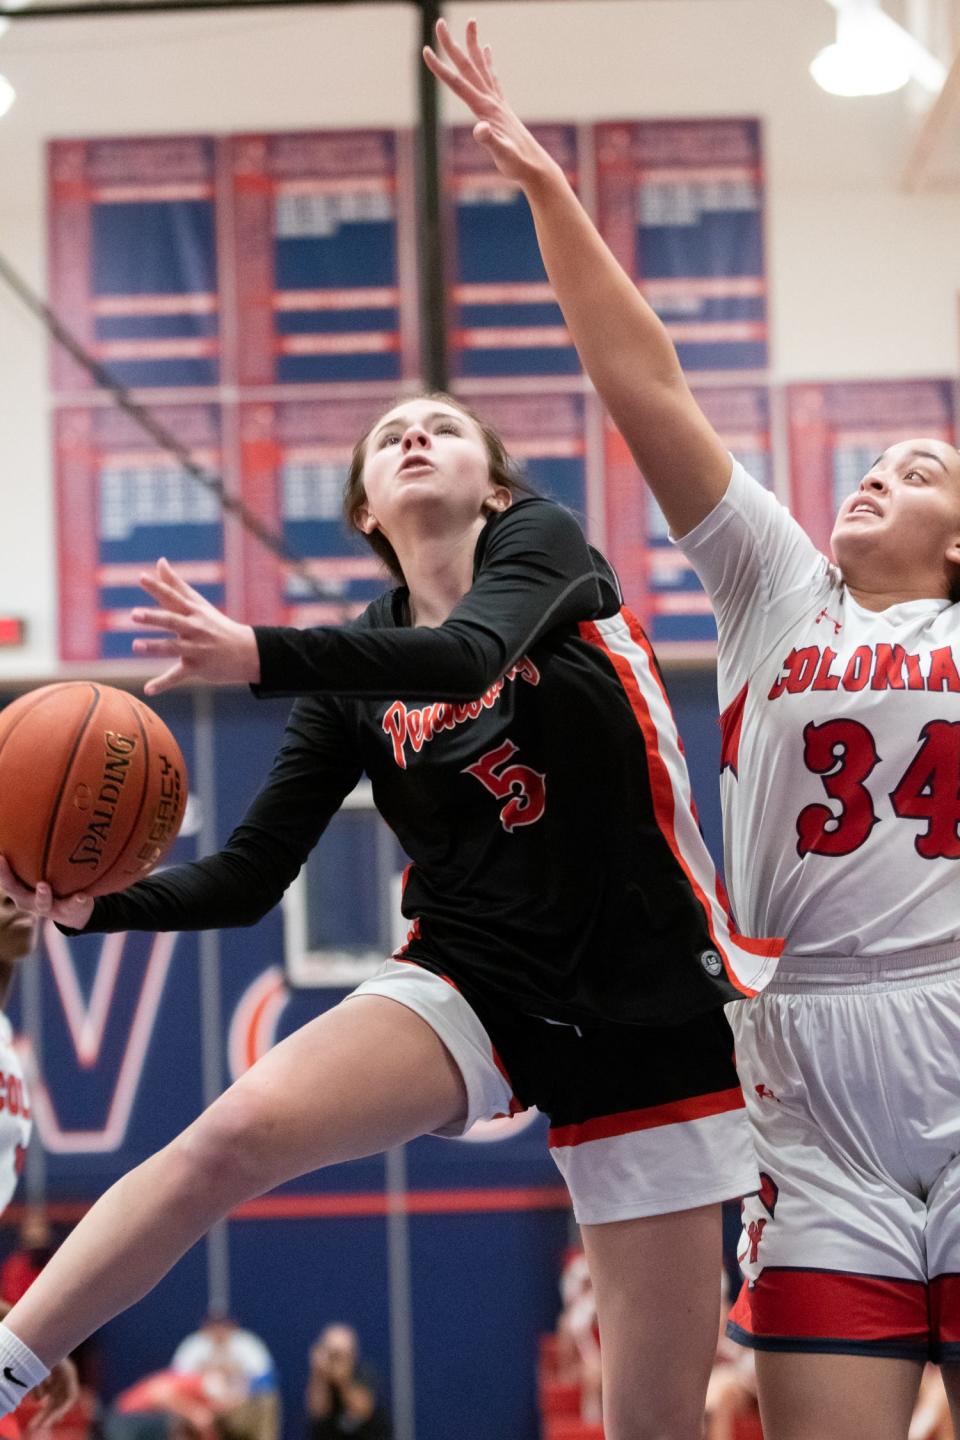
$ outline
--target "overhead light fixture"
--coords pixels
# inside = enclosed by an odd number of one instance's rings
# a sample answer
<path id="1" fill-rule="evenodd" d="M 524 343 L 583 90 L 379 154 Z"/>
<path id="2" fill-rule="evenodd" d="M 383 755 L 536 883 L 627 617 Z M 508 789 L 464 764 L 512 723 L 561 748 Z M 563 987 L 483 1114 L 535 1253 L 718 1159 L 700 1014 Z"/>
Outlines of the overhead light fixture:
<path id="1" fill-rule="evenodd" d="M 4 0 L 4 8 L 8 11 L 18 11 L 28 9 L 33 0 Z M 11 21 L 5 17 L 0 17 L 0 37 L 2 37 L 10 27 Z"/>
<path id="2" fill-rule="evenodd" d="M 813 78 L 826 92 L 847 97 L 859 97 L 891 93 L 903 87 L 912 77 L 932 93 L 938 93 L 946 79 L 946 68 L 912 35 L 884 12 L 877 0 L 827 0 L 837 11 L 837 33 L 835 42 L 819 52 L 809 66 Z"/>
<path id="3" fill-rule="evenodd" d="M 8 112 L 16 97 L 16 93 L 13 87 L 7 79 L 0 73 L 0 118 Z"/>

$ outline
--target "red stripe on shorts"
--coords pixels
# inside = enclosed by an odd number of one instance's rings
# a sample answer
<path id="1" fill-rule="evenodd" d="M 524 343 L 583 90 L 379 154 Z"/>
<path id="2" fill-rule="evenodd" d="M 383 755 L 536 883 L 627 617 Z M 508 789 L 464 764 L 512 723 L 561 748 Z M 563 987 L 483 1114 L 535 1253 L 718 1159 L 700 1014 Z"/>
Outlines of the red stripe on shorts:
<path id="1" fill-rule="evenodd" d="M 931 1330 L 936 1341 L 942 1344 L 954 1347 L 960 1346 L 960 1274 L 943 1274 L 933 1278 L 929 1281 Z"/>
<path id="2" fill-rule="evenodd" d="M 762 1342 L 764 1338 L 868 1343 L 901 1340 L 928 1344 L 929 1328 L 926 1285 L 919 1281 L 831 1271 L 766 1267 L 751 1288 L 745 1283 L 730 1313 L 729 1321 L 747 1335 Z"/>
<path id="3" fill-rule="evenodd" d="M 548 1134 L 548 1145 L 552 1148 L 576 1145 L 594 1140 L 610 1138 L 638 1131 L 691 1121 L 743 1108 L 745 1104 L 741 1088 L 736 1086 L 729 1089 L 649 1107 L 602 1116 L 569 1125 L 551 1127 Z"/>

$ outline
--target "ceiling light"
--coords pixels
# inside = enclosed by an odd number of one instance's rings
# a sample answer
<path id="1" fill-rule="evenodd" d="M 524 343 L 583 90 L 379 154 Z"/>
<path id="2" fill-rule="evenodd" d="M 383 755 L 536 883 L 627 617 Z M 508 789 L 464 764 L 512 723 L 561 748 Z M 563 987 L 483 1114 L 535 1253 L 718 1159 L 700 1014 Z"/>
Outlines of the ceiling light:
<path id="1" fill-rule="evenodd" d="M 13 87 L 7 79 L 0 73 L 0 117 L 6 114 L 12 105 L 16 97 L 16 93 Z"/>
<path id="2" fill-rule="evenodd" d="M 810 65 L 811 74 L 820 87 L 832 94 L 851 97 L 887 94 L 902 88 L 912 77 L 932 93 L 938 92 L 946 78 L 946 68 L 905 29 L 885 13 L 876 0 L 828 0 L 837 10 L 837 41 L 820 52 Z"/>

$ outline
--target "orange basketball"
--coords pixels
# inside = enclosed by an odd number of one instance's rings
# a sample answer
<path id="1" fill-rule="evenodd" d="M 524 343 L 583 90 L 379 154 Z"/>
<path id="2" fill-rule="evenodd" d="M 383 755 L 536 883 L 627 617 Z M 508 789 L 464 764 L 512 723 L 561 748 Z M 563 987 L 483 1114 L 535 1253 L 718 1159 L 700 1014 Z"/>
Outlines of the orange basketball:
<path id="1" fill-rule="evenodd" d="M 88 682 L 70 682 L 39 688 L 17 699 L 0 712 L 0 850 L 20 880 L 32 889 L 43 879 L 60 898 L 79 891 L 94 896 L 124 889 L 153 869 L 173 842 L 182 823 L 187 793 L 187 774 L 180 748 L 161 718 L 135 697 L 114 687 Z"/>

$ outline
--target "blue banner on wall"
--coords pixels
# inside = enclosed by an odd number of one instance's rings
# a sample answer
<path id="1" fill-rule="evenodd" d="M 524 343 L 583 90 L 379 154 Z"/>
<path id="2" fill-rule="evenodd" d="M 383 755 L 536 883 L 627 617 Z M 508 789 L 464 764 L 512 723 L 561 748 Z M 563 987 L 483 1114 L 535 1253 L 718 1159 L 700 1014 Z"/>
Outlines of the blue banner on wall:
<path id="1" fill-rule="evenodd" d="M 54 416 L 58 550 L 60 585 L 60 654 L 65 660 L 128 659 L 131 653 L 130 607 L 146 602 L 138 578 L 161 554 L 177 565 L 181 574 L 219 606 L 229 601 L 224 544 L 224 518 L 217 494 L 185 471 L 121 411 L 105 406 L 73 407 L 57 409 Z M 220 406 L 212 404 L 157 405 L 154 414 L 204 469 L 218 476 L 223 468 Z"/>
<path id="2" fill-rule="evenodd" d="M 470 128 L 457 128 L 447 136 L 446 181 L 454 212 L 447 238 L 453 249 L 450 330 L 451 370 L 464 384 L 478 377 L 549 376 L 579 373 L 580 364 L 544 271 L 528 203 L 519 188 L 500 175 L 487 152 L 473 139 Z M 573 125 L 533 126 L 535 135 L 564 169 L 572 184 L 578 185 L 578 133 Z"/>
<path id="3" fill-rule="evenodd" d="M 50 205 L 50 266 L 53 300 L 61 319 L 120 383 L 129 387 L 197 388 L 216 385 L 220 377 L 220 313 L 214 141 L 208 137 L 181 137 L 55 141 L 49 149 Z M 84 391 L 93 387 L 88 374 L 60 349 L 53 350 L 53 381 L 56 391 Z"/>
<path id="4" fill-rule="evenodd" d="M 244 612 L 255 623 L 293 625 L 339 624 L 355 615 L 390 583 L 382 564 L 359 533 L 350 531 L 343 517 L 343 489 L 355 443 L 390 402 L 388 397 L 354 395 L 335 399 L 322 396 L 308 400 L 248 401 L 240 406 L 240 466 L 243 498 L 250 510 L 306 562 L 316 590 L 313 594 L 300 576 L 290 572 L 253 537 L 242 537 Z"/>
<path id="5" fill-rule="evenodd" d="M 390 130 L 235 136 L 229 143 L 233 209 L 231 232 L 231 285 L 237 325 L 237 377 L 242 386 L 342 382 L 396 383 L 417 373 L 417 313 L 412 180 L 408 139 Z"/>
<path id="6" fill-rule="evenodd" d="M 764 371 L 769 361 L 763 226 L 764 186 L 759 121 L 725 120 L 607 122 L 595 128 L 598 222 L 605 239 L 669 329 L 686 372 Z"/>

